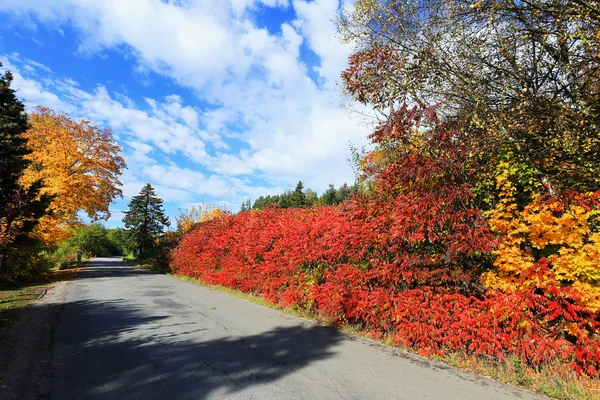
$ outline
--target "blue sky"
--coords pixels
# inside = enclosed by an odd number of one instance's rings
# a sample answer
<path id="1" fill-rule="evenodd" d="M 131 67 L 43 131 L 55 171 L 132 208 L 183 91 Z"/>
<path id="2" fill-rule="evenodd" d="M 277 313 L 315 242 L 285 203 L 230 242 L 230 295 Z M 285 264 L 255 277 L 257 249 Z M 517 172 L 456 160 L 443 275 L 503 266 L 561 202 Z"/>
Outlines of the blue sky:
<path id="1" fill-rule="evenodd" d="M 165 201 L 165 208 L 171 217 L 178 216 L 178 209 L 204 202 L 237 210 L 242 201 L 262 195 L 279 193 L 294 186 L 299 179 L 320 194 L 330 182 L 337 186 L 354 179 L 349 163 L 350 145 L 361 146 L 366 143 L 367 127 L 357 110 L 361 108 L 342 96 L 339 75 L 345 68 L 353 46 L 341 42 L 337 36 L 334 21 L 341 7 L 350 7 L 350 0 L 102 0 L 0 0 L 0 61 L 15 75 L 14 86 L 27 106 L 43 105 L 112 129 L 129 167 L 122 177 L 124 198 L 111 204 L 112 217 L 105 225 L 118 226 L 130 197 L 149 181 Z"/>

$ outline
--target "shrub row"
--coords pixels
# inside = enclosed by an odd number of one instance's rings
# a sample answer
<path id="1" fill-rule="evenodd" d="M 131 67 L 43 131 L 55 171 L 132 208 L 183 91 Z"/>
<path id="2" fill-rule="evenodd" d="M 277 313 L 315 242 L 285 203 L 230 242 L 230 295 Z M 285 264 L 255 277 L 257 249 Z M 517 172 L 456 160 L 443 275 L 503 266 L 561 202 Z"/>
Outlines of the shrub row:
<path id="1" fill-rule="evenodd" d="M 173 253 L 171 267 L 175 273 L 197 278 L 203 281 L 261 295 L 270 302 L 313 312 L 338 324 L 347 323 L 359 325 L 376 336 L 390 335 L 395 341 L 425 354 L 455 351 L 501 359 L 517 355 L 527 365 L 538 366 L 559 360 L 579 372 L 597 376 L 600 349 L 596 334 L 600 328 L 598 314 L 573 304 L 555 286 L 539 287 L 507 293 L 487 292 L 476 284 L 472 268 L 465 262 L 483 252 L 475 243 L 483 243 L 485 249 L 491 245 L 484 240 L 453 242 L 453 237 L 487 235 L 484 228 L 479 234 L 473 231 L 472 217 L 467 213 L 451 235 L 446 229 L 453 224 L 440 224 L 447 231 L 443 240 L 434 236 L 434 228 L 429 239 L 416 237 L 414 232 L 397 234 L 399 224 L 391 223 L 399 217 L 389 209 L 372 210 L 368 201 L 355 200 L 344 208 L 320 207 L 309 209 L 271 209 L 229 215 L 203 224 L 185 236 Z M 427 246 L 445 247 L 444 252 L 419 247 Z M 401 225 L 405 231 L 411 221 L 402 221 Z M 414 212 L 425 212 L 424 206 Z"/>

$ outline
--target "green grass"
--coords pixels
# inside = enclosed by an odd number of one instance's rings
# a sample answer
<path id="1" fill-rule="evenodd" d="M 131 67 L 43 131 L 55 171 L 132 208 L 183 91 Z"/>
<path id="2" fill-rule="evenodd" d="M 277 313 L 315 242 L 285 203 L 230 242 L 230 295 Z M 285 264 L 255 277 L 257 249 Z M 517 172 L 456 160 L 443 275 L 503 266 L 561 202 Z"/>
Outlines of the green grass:
<path id="1" fill-rule="evenodd" d="M 58 265 L 57 266 L 54 270 L 67 270 L 76 268 L 80 268 L 85 266 L 89 260 L 90 259 L 85 259 L 80 262 L 75 261 L 65 262 L 62 263 Z"/>
<path id="2" fill-rule="evenodd" d="M 15 289 L 0 289 L 0 326 L 7 320 L 11 320 L 8 316 L 13 314 L 14 311 L 24 307 L 34 300 L 40 298 L 51 284 L 49 282 L 44 284 L 36 285 Z"/>
<path id="3" fill-rule="evenodd" d="M 0 285 L 0 333 L 8 327 L 12 321 L 16 319 L 21 311 L 32 302 L 42 297 L 51 286 L 61 281 L 74 279 L 80 271 L 78 267 L 67 270 L 55 270 L 43 274 L 31 281 L 27 281 Z"/>
<path id="4" fill-rule="evenodd" d="M 151 267 L 153 263 L 153 258 L 149 256 L 147 257 L 139 257 L 139 258 L 132 255 L 127 255 L 122 257 L 122 261 L 123 261 L 128 264 L 133 266 L 137 266 L 145 268 L 151 268 Z"/>
<path id="5" fill-rule="evenodd" d="M 510 359 L 504 362 L 472 357 L 457 352 L 443 357 L 432 355 L 428 359 L 445 363 L 462 370 L 475 373 L 502 382 L 540 393 L 553 398 L 564 400 L 581 400 L 600 399 L 600 379 L 578 378 L 573 372 L 566 370 L 565 366 L 557 365 L 539 370 L 523 366 L 519 359 Z M 191 277 L 168 274 L 172 277 L 223 292 L 259 305 L 277 309 L 293 315 L 326 324 L 331 324 L 319 316 L 300 309 L 282 307 L 272 303 L 257 295 L 218 285 L 209 284 Z M 369 332 L 355 325 L 347 324 L 336 327 L 342 331 L 350 335 L 373 339 Z M 397 345 L 390 336 L 386 335 L 380 338 L 374 339 L 384 345 L 397 347 L 410 353 L 410 349 Z"/>

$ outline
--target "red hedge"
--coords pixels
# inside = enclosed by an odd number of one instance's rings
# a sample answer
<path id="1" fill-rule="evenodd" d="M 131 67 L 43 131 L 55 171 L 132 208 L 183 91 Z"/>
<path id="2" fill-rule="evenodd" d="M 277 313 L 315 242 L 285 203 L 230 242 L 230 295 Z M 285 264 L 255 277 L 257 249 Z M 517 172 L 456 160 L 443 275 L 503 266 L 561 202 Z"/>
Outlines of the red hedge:
<path id="1" fill-rule="evenodd" d="M 172 254 L 171 268 L 175 273 L 261 295 L 270 302 L 311 311 L 336 323 L 350 323 L 359 325 L 376 335 L 390 334 L 395 341 L 425 354 L 457 351 L 500 359 L 514 355 L 535 366 L 559 360 L 580 372 L 596 375 L 599 368 L 600 352 L 597 336 L 600 326 L 598 314 L 576 307 L 565 300 L 557 287 L 539 288 L 510 294 L 486 293 L 479 281 L 480 273 L 492 266 L 491 251 L 497 246 L 479 209 L 472 205 L 474 195 L 464 177 L 472 173 L 466 166 L 469 147 L 461 144 L 456 135 L 442 130 L 432 138 L 427 152 L 409 152 L 379 169 L 376 162 L 366 161 L 366 170 L 374 179 L 372 193 L 364 197 L 357 196 L 341 207 L 318 207 L 310 209 L 269 209 L 229 215 L 202 224 L 184 237 Z M 381 134 L 392 127 L 382 126 L 375 134 Z"/>
<path id="2" fill-rule="evenodd" d="M 381 229 L 373 228 L 366 236 L 371 242 L 358 235 L 359 223 L 355 211 L 346 211 L 333 207 L 320 207 L 308 210 L 288 209 L 269 209 L 258 212 L 245 212 L 206 223 L 184 237 L 173 253 L 172 269 L 175 273 L 194 277 L 203 281 L 259 294 L 271 302 L 312 311 L 338 323 L 347 322 L 360 325 L 377 335 L 390 334 L 396 341 L 426 354 L 456 350 L 503 359 L 513 353 L 533 366 L 560 360 L 593 376 L 599 368 L 600 350 L 597 342 L 589 337 L 571 338 L 564 332 L 564 324 L 573 320 L 590 331 L 598 332 L 598 316 L 572 306 L 560 300 L 560 293 L 537 293 L 533 291 L 509 294 L 471 295 L 448 285 L 434 285 L 432 279 L 449 278 L 463 272 L 459 266 L 440 263 L 436 267 L 420 253 L 410 253 L 404 247 L 405 257 L 393 253 L 402 248 L 402 243 L 381 237 Z M 426 284 L 412 288 L 417 280 Z M 391 247 L 384 251 L 382 241 Z M 463 257 L 472 250 L 465 247 Z M 371 229 L 372 221 L 364 221 Z"/>

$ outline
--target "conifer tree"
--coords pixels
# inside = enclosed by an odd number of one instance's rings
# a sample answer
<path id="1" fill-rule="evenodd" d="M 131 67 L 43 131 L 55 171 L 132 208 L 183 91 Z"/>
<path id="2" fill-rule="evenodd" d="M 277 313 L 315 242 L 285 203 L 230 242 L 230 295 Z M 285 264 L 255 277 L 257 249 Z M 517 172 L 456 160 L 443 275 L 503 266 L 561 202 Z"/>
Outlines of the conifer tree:
<path id="1" fill-rule="evenodd" d="M 328 205 L 335 205 L 339 203 L 337 196 L 337 190 L 336 190 L 334 185 L 330 183 L 328 188 L 324 193 L 319 200 L 321 204 Z"/>
<path id="2" fill-rule="evenodd" d="M 2 267 L 6 255 L 9 249 L 25 238 L 27 234 L 32 231 L 39 219 L 45 212 L 50 200 L 48 196 L 39 196 L 42 181 L 35 181 L 29 188 L 25 189 L 18 182 L 29 162 L 24 157 L 30 153 L 27 142 L 23 135 L 29 126 L 23 103 L 16 98 L 14 89 L 10 88 L 12 77 L 11 72 L 6 72 L 0 79 L 0 268 Z"/>
<path id="3" fill-rule="evenodd" d="M 295 208 L 302 208 L 306 207 L 306 199 L 304 191 L 304 186 L 302 182 L 303 181 L 299 181 L 295 189 L 290 195 L 290 207 Z"/>
<path id="4" fill-rule="evenodd" d="M 162 204 L 164 202 L 156 195 L 153 187 L 148 182 L 141 190 L 139 195 L 133 197 L 128 205 L 129 210 L 125 212 L 124 223 L 136 245 L 137 249 L 140 254 L 151 249 L 158 237 L 162 235 L 164 228 L 170 225 L 169 218 L 165 215 Z"/>

